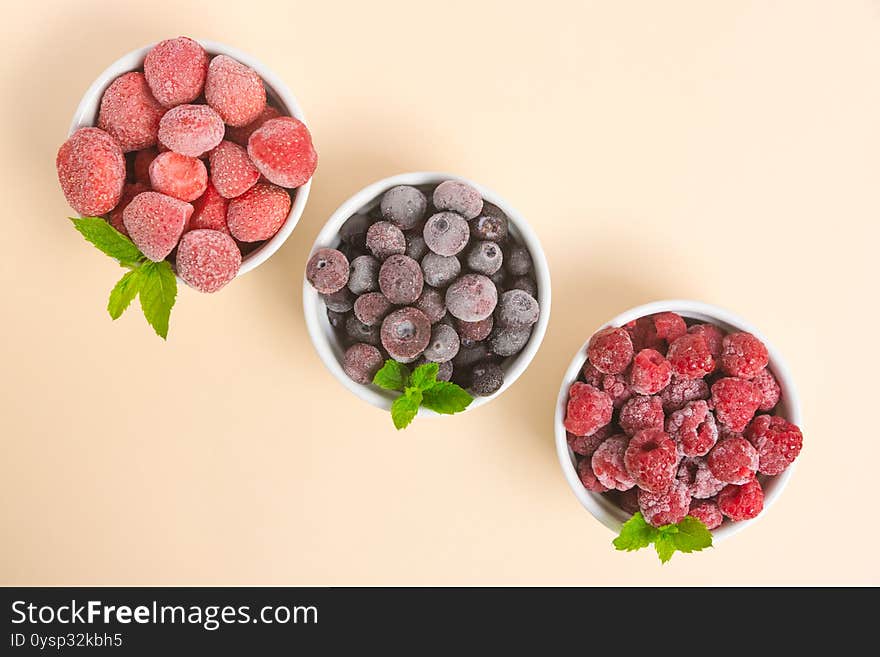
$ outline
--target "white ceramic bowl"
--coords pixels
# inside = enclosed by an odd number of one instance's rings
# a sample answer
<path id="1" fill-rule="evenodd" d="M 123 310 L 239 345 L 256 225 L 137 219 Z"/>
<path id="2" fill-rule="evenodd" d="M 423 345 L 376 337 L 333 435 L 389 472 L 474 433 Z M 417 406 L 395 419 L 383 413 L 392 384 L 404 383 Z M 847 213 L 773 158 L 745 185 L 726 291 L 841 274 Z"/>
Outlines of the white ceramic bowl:
<path id="1" fill-rule="evenodd" d="M 129 71 L 142 70 L 145 57 L 155 43 L 128 53 L 114 62 L 102 72 L 85 93 L 76 110 L 71 123 L 69 134 L 73 134 L 78 128 L 96 126 L 101 99 L 105 90 L 119 76 Z M 306 123 L 303 113 L 294 96 L 283 82 L 263 64 L 249 55 L 224 44 L 211 41 L 198 40 L 210 56 L 225 54 L 254 69 L 264 81 L 269 102 L 277 107 L 283 114 L 292 116 Z M 304 210 L 311 186 L 311 180 L 304 185 L 292 191 L 292 202 L 290 212 L 284 224 L 273 237 L 243 256 L 237 277 L 254 269 L 274 254 L 292 233 Z"/>
<path id="2" fill-rule="evenodd" d="M 472 186 L 479 191 L 484 199 L 499 207 L 509 218 L 510 233 L 528 249 L 532 258 L 535 279 L 537 283 L 540 314 L 529 341 L 520 353 L 502 362 L 505 378 L 502 387 L 491 396 L 475 398 L 467 410 L 472 410 L 490 402 L 512 385 L 526 369 L 540 347 L 549 321 L 551 306 L 551 284 L 548 263 L 537 236 L 524 218 L 499 195 L 474 182 L 458 176 L 437 172 L 414 172 L 389 177 L 367 186 L 339 206 L 319 233 L 312 251 L 326 247 L 335 248 L 340 244 L 339 231 L 344 222 L 355 213 L 368 212 L 377 205 L 385 191 L 397 185 L 421 186 L 438 184 L 445 180 L 459 180 Z M 361 385 L 349 378 L 342 369 L 343 348 L 327 318 L 326 307 L 316 291 L 304 277 L 303 290 L 304 314 L 311 339 L 322 361 L 344 387 L 363 400 L 379 408 L 388 410 L 396 395 L 372 385 Z M 418 416 L 437 415 L 432 411 L 422 408 Z"/>
<path id="3" fill-rule="evenodd" d="M 797 392 L 789 371 L 780 354 L 759 330 L 741 318 L 721 308 L 696 301 L 686 300 L 670 300 L 655 302 L 633 308 L 617 316 L 596 330 L 610 326 L 618 327 L 643 316 L 666 311 L 674 312 L 686 318 L 715 323 L 726 331 L 746 331 L 758 337 L 767 347 L 769 354 L 769 367 L 779 383 L 782 392 L 781 401 L 775 412 L 795 424 L 801 426 L 801 411 Z M 560 388 L 555 416 L 555 438 L 558 457 L 567 482 L 582 505 L 595 517 L 615 533 L 619 532 L 620 526 L 630 516 L 605 495 L 588 491 L 582 484 L 576 471 L 576 459 L 566 440 L 566 433 L 563 423 L 571 384 L 576 381 L 585 362 L 589 337 L 571 363 L 566 372 Z M 742 530 L 765 515 L 785 487 L 795 468 L 793 463 L 781 474 L 761 482 L 765 495 L 763 511 L 754 519 L 737 522 L 726 522 L 713 531 L 715 541 L 723 540 Z"/>

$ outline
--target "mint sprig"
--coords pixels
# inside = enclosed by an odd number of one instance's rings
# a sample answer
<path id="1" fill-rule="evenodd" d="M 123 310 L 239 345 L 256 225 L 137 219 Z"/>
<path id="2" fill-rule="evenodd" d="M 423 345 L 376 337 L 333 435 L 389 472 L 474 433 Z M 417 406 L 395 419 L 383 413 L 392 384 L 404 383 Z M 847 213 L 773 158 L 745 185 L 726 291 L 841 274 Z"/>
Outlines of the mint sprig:
<path id="1" fill-rule="evenodd" d="M 647 523 L 640 512 L 636 512 L 628 521 L 624 523 L 618 536 L 612 541 L 616 550 L 635 551 L 653 544 L 662 564 L 668 562 L 676 551 L 687 553 L 699 551 L 712 546 L 712 534 L 700 520 L 692 516 L 687 516 L 678 523 L 665 525 L 657 528 Z"/>
<path id="2" fill-rule="evenodd" d="M 128 270 L 111 290 L 107 307 L 108 312 L 113 320 L 118 319 L 129 306 L 135 297 L 139 295 L 141 308 L 146 319 L 160 337 L 167 339 L 171 311 L 176 301 L 177 283 L 175 274 L 167 261 L 155 262 L 148 260 L 132 241 L 114 228 L 102 217 L 70 218 L 75 228 L 88 241 L 104 253 L 117 261 Z"/>
<path id="3" fill-rule="evenodd" d="M 398 430 L 406 428 L 417 415 L 419 407 L 423 406 L 440 414 L 453 414 L 465 410 L 474 399 L 466 390 L 455 384 L 436 379 L 440 367 L 435 363 L 427 363 L 419 366 L 412 372 L 404 365 L 389 359 L 374 377 L 373 384 L 385 389 L 403 393 L 392 402 L 391 413 L 393 424 Z"/>

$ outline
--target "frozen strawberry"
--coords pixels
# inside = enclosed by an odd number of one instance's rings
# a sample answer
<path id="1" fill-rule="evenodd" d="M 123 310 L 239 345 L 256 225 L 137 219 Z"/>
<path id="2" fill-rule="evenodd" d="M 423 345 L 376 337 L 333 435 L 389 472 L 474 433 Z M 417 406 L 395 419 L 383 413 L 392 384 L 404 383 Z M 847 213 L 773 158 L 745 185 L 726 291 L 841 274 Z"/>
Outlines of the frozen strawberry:
<path id="1" fill-rule="evenodd" d="M 635 482 L 627 470 L 624 463 L 624 455 L 629 442 L 628 438 L 620 433 L 607 438 L 596 450 L 591 457 L 591 464 L 593 472 L 599 482 L 607 488 L 622 491 L 627 490 L 635 486 Z"/>
<path id="2" fill-rule="evenodd" d="M 753 479 L 758 468 L 759 458 L 757 451 L 745 438 L 732 438 L 717 443 L 707 456 L 707 465 L 715 478 L 727 484 L 743 484 Z"/>
<path id="3" fill-rule="evenodd" d="M 777 404 L 781 396 L 781 390 L 779 384 L 770 370 L 765 368 L 758 373 L 751 381 L 759 388 L 761 396 L 761 401 L 758 407 L 758 411 L 771 411 Z"/>
<path id="4" fill-rule="evenodd" d="M 667 358 L 671 365 L 674 374 L 680 378 L 699 379 L 712 372 L 716 366 L 705 337 L 699 334 L 685 334 L 675 340 L 669 347 L 667 354 Z"/>
<path id="5" fill-rule="evenodd" d="M 592 470 L 592 458 L 583 458 L 578 463 L 577 470 L 580 480 L 586 489 L 593 492 L 601 493 L 610 489 L 601 483 Z"/>
<path id="6" fill-rule="evenodd" d="M 768 363 L 768 352 L 764 344 L 752 334 L 744 332 L 738 332 L 726 335 L 722 342 L 722 352 L 720 360 L 721 369 L 726 375 L 750 379 L 756 376 Z"/>
<path id="7" fill-rule="evenodd" d="M 258 183 L 246 192 L 230 201 L 227 213 L 227 223 L 232 236 L 243 242 L 254 242 L 268 239 L 275 235 L 285 222 L 290 211 L 291 201 L 289 194 L 283 189 L 272 184 Z"/>
<path id="8" fill-rule="evenodd" d="M 151 147 L 139 151 L 136 153 L 133 164 L 133 169 L 135 182 L 150 185 L 149 168 L 159 152 L 156 147 Z"/>
<path id="9" fill-rule="evenodd" d="M 225 55 L 218 55 L 211 60 L 205 84 L 205 100 L 222 118 L 223 122 L 231 126 L 245 126 L 257 119 L 266 107 L 266 92 L 261 78 L 253 69 Z"/>
<path id="10" fill-rule="evenodd" d="M 628 472 L 636 483 L 639 488 L 655 493 L 660 493 L 668 489 L 674 480 L 677 471 L 678 455 L 675 443 L 664 431 L 656 429 L 646 429 L 636 433 L 630 441 L 624 455 L 624 463 Z"/>
<path id="11" fill-rule="evenodd" d="M 163 260 L 175 247 L 193 210 L 191 205 L 172 197 L 153 191 L 149 191 L 136 195 L 123 212 L 123 222 L 133 242 L 147 258 L 157 262 Z"/>
<path id="12" fill-rule="evenodd" d="M 228 234 L 208 229 L 198 229 L 187 232 L 180 240 L 176 256 L 177 273 L 189 286 L 201 292 L 212 293 L 222 288 L 236 276 L 241 264 L 241 253 L 236 243 Z"/>
<path id="13" fill-rule="evenodd" d="M 716 502 L 711 500 L 693 500 L 688 515 L 698 519 L 710 530 L 717 528 L 722 524 L 723 520 L 722 514 Z"/>
<path id="14" fill-rule="evenodd" d="M 214 230 L 229 234 L 229 229 L 226 222 L 228 200 L 219 194 L 209 180 L 205 192 L 193 202 L 194 211 L 188 225 L 189 230 L 202 229 Z"/>
<path id="15" fill-rule="evenodd" d="M 213 149 L 222 141 L 225 130 L 221 118 L 209 106 L 185 104 L 177 106 L 167 111 L 160 121 L 158 137 L 161 144 L 178 153 L 197 158 Z"/>
<path id="16" fill-rule="evenodd" d="M 724 488 L 726 484 L 717 479 L 711 472 L 705 458 L 684 458 L 681 463 L 678 470 L 677 478 L 689 488 L 691 494 L 694 499 L 705 499 L 713 497 Z"/>
<path id="17" fill-rule="evenodd" d="M 758 471 L 766 475 L 777 475 L 784 471 L 798 456 L 802 448 L 803 438 L 801 431 L 797 426 L 778 416 L 760 415 L 753 419 L 744 432 L 744 436 L 755 448 L 759 458 Z"/>
<path id="18" fill-rule="evenodd" d="M 609 327 L 599 331 L 592 336 L 587 349 L 588 358 L 594 367 L 601 372 L 608 374 L 620 373 L 626 369 L 633 357 L 633 347 L 632 342 L 626 330 L 622 328 Z"/>
<path id="19" fill-rule="evenodd" d="M 97 128 L 80 128 L 59 149 L 56 159 L 57 174 L 63 192 L 70 206 L 81 215 L 90 216 L 103 215 L 111 210 L 118 204 L 121 197 L 126 174 L 125 158 L 118 143 L 104 131 Z"/>
<path id="20" fill-rule="evenodd" d="M 118 204 L 111 212 L 109 216 L 110 224 L 118 231 L 127 236 L 128 232 L 123 221 L 123 214 L 125 209 L 134 197 L 142 192 L 149 191 L 149 186 L 139 183 L 127 184 L 124 185 L 122 196 Z"/>
<path id="21" fill-rule="evenodd" d="M 652 493 L 643 489 L 639 491 L 638 497 L 640 510 L 646 521 L 655 527 L 659 527 L 680 522 L 687 514 L 690 508 L 691 496 L 688 487 L 677 480 L 662 493 Z"/>
<path id="22" fill-rule="evenodd" d="M 723 514 L 732 520 L 739 521 L 750 519 L 758 516 L 763 508 L 764 494 L 760 484 L 757 480 L 752 480 L 743 485 L 727 485 L 719 494 L 717 500 L 718 507 Z"/>
<path id="23" fill-rule="evenodd" d="M 672 370 L 670 363 L 658 352 L 652 349 L 643 349 L 636 354 L 633 360 L 629 375 L 629 384 L 633 392 L 643 395 L 652 395 L 661 391 L 671 382 Z"/>
<path id="24" fill-rule="evenodd" d="M 634 396 L 621 406 L 619 417 L 619 424 L 621 428 L 627 435 L 632 436 L 644 429 L 657 429 L 662 430 L 664 425 L 664 415 L 660 398 L 656 396 Z"/>
<path id="25" fill-rule="evenodd" d="M 260 177 L 260 173 L 251 161 L 244 148 L 230 141 L 223 141 L 209 153 L 209 159 L 211 170 L 211 180 L 218 192 L 226 198 L 234 198 L 242 194 L 255 185 Z"/>
<path id="26" fill-rule="evenodd" d="M 144 62 L 144 75 L 154 97 L 166 108 L 194 101 L 202 93 L 207 73 L 209 58 L 203 48 L 194 40 L 184 37 L 161 41 L 149 51 Z"/>
<path id="27" fill-rule="evenodd" d="M 612 402 L 610 397 L 605 393 L 587 384 L 576 382 L 571 387 L 566 416 L 564 423 L 566 430 L 578 436 L 589 436 L 611 421 L 612 413 Z"/>
<path id="28" fill-rule="evenodd" d="M 280 117 L 266 122 L 250 136 L 247 150 L 252 160 L 261 173 L 271 182 L 283 187 L 294 188 L 305 184 L 312 176 L 317 166 L 317 157 L 308 128 L 300 121 L 292 117 Z"/>
<path id="29" fill-rule="evenodd" d="M 159 122 L 166 109 L 152 96 L 143 73 L 131 72 L 118 77 L 105 91 L 101 101 L 98 120 L 98 127 L 104 130 L 119 143 L 124 152 L 133 151 L 153 146 L 157 143 Z"/>
<path id="30" fill-rule="evenodd" d="M 664 412 L 668 413 L 680 409 L 689 402 L 700 399 L 708 400 L 710 396 L 709 386 L 704 379 L 686 379 L 673 376 L 669 385 L 661 391 L 659 395 L 662 401 L 663 408 Z"/>
<path id="31" fill-rule="evenodd" d="M 186 202 L 192 201 L 198 198 L 205 192 L 208 181 L 208 175 L 204 164 L 201 160 L 171 151 L 160 153 L 151 163 L 149 172 L 151 185 L 154 190 Z"/>
<path id="32" fill-rule="evenodd" d="M 711 397 L 717 421 L 735 432 L 742 432 L 751 420 L 762 401 L 762 395 L 760 389 L 751 381 L 735 377 L 721 378 L 711 386 Z"/>
<path id="33" fill-rule="evenodd" d="M 669 414 L 666 421 L 666 430 L 676 442 L 682 454 L 689 457 L 702 456 L 708 453 L 718 440 L 718 431 L 713 414 L 708 408 L 707 402 L 703 400 L 697 400 L 688 403 L 680 409 Z"/>
<path id="34" fill-rule="evenodd" d="M 270 105 L 267 105 L 257 118 L 253 121 L 242 127 L 226 126 L 225 139 L 238 144 L 246 148 L 251 134 L 261 127 L 266 121 L 283 116 L 278 110 Z"/>

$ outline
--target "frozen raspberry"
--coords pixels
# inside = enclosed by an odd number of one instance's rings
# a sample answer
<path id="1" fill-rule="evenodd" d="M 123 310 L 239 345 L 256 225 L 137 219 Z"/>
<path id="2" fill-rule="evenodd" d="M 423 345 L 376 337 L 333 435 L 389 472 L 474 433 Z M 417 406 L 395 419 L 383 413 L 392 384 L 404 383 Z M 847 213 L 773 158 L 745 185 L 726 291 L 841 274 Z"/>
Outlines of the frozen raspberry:
<path id="1" fill-rule="evenodd" d="M 433 205 L 440 210 L 447 210 L 458 214 L 467 219 L 477 218 L 483 207 L 483 201 L 479 191 L 467 184 L 459 181 L 449 180 L 441 183 L 435 188 L 433 195 Z"/>
<path id="2" fill-rule="evenodd" d="M 596 450 L 602 442 L 615 433 L 614 428 L 612 424 L 608 424 L 598 430 L 589 436 L 577 436 L 570 432 L 566 432 L 567 441 L 572 450 L 577 454 L 585 456 L 591 456 Z"/>
<path id="3" fill-rule="evenodd" d="M 163 260 L 176 246 L 193 211 L 192 205 L 175 198 L 153 191 L 147 191 L 135 196 L 122 213 L 124 224 L 133 242 L 148 259 L 158 262 Z"/>
<path id="4" fill-rule="evenodd" d="M 646 395 L 653 395 L 666 388 L 672 378 L 672 369 L 670 364 L 658 351 L 651 349 L 644 349 L 635 354 L 629 376 L 630 386 L 635 393 Z"/>
<path id="5" fill-rule="evenodd" d="M 599 331 L 593 335 L 588 344 L 587 355 L 591 363 L 601 372 L 611 374 L 623 372 L 633 359 L 633 347 L 632 342 L 626 330 L 622 328 L 609 327 Z"/>
<path id="6" fill-rule="evenodd" d="M 591 458 L 583 458 L 578 462 L 577 469 L 578 475 L 582 483 L 587 490 L 597 493 L 601 493 L 610 489 L 601 483 L 593 472 Z"/>
<path id="7" fill-rule="evenodd" d="M 257 118 L 249 124 L 239 127 L 226 125 L 225 139 L 247 148 L 248 142 L 251 135 L 267 121 L 282 116 L 278 110 L 270 105 L 267 105 Z"/>
<path id="8" fill-rule="evenodd" d="M 628 382 L 625 374 L 622 373 L 618 374 L 608 374 L 602 375 L 601 383 L 599 387 L 612 398 L 613 407 L 616 409 L 621 408 L 627 401 L 633 397 L 634 393 Z"/>
<path id="9" fill-rule="evenodd" d="M 111 212 L 109 216 L 109 222 L 116 230 L 128 237 L 128 233 L 123 221 L 123 214 L 125 209 L 135 196 L 145 191 L 149 191 L 149 186 L 139 183 L 125 183 L 122 195 L 118 204 Z"/>
<path id="10" fill-rule="evenodd" d="M 380 203 L 380 210 L 383 218 L 397 226 L 402 230 L 413 229 L 424 219 L 427 207 L 427 200 L 424 194 L 417 188 L 406 185 L 402 185 L 391 188 L 383 194 Z"/>
<path id="11" fill-rule="evenodd" d="M 712 372 L 715 367 L 715 362 L 711 354 L 705 336 L 698 334 L 685 334 L 670 344 L 667 354 L 667 358 L 671 365 L 674 374 L 680 378 L 699 379 Z"/>
<path id="12" fill-rule="evenodd" d="M 589 436 L 611 421 L 612 413 L 612 405 L 611 398 L 605 393 L 587 384 L 576 382 L 571 386 L 566 416 L 564 423 L 566 430 L 578 436 Z"/>
<path id="13" fill-rule="evenodd" d="M 389 257 L 382 263 L 379 273 L 379 286 L 382 293 L 391 303 L 403 305 L 414 303 L 422 293 L 424 281 L 419 263 L 405 255 L 396 254 Z"/>
<path id="14" fill-rule="evenodd" d="M 539 318 L 540 310 L 538 303 L 531 295 L 521 290 L 509 290 L 500 295 L 495 313 L 499 326 L 511 328 L 522 328 L 535 324 Z"/>
<path id="15" fill-rule="evenodd" d="M 241 264 L 241 253 L 235 242 L 228 234 L 208 229 L 198 229 L 185 233 L 179 243 L 176 256 L 177 273 L 189 286 L 201 292 L 210 293 L 218 291 L 235 277 Z"/>
<path id="16" fill-rule="evenodd" d="M 750 379 L 757 375 L 768 363 L 768 352 L 764 344 L 752 334 L 744 332 L 727 334 L 722 341 L 722 352 L 720 362 L 722 371 L 727 375 Z"/>
<path id="17" fill-rule="evenodd" d="M 283 187 L 294 188 L 304 185 L 312 176 L 317 167 L 318 157 L 308 128 L 300 121 L 292 117 L 280 117 L 268 121 L 251 135 L 248 142 L 248 153 L 256 166 L 268 180 Z"/>
<path id="18" fill-rule="evenodd" d="M 205 97 L 207 104 L 220 115 L 224 123 L 236 127 L 245 126 L 257 119 L 266 107 L 266 92 L 261 77 L 251 68 L 226 55 L 217 55 L 210 62 L 205 83 Z"/>
<path id="19" fill-rule="evenodd" d="M 623 491 L 635 487 L 635 482 L 625 467 L 624 457 L 629 441 L 627 437 L 621 434 L 617 434 L 608 438 L 596 449 L 591 458 L 591 466 L 596 477 L 606 488 Z"/>
<path id="20" fill-rule="evenodd" d="M 223 140 L 224 128 L 221 118 L 209 106 L 188 104 L 177 106 L 167 111 L 162 117 L 159 124 L 158 138 L 160 142 L 174 152 L 196 158 L 213 149 Z"/>
<path id="21" fill-rule="evenodd" d="M 634 396 L 620 407 L 619 424 L 621 428 L 627 435 L 632 436 L 644 429 L 654 429 L 663 430 L 664 420 L 664 415 L 660 398 L 656 396 Z"/>
<path id="22" fill-rule="evenodd" d="M 708 466 L 705 458 L 684 458 L 679 466 L 677 478 L 688 487 L 694 499 L 706 499 L 715 496 L 726 484 L 715 478 Z"/>
<path id="23" fill-rule="evenodd" d="M 211 180 L 218 192 L 226 198 L 234 198 L 242 194 L 255 185 L 260 177 L 260 173 L 250 160 L 245 149 L 231 141 L 223 141 L 209 153 L 209 161 L 211 169 Z"/>
<path id="24" fill-rule="evenodd" d="M 723 521 L 723 517 L 717 503 L 711 500 L 697 500 L 692 501 L 688 515 L 698 519 L 710 530 L 714 529 L 720 526 Z"/>
<path id="25" fill-rule="evenodd" d="M 105 91 L 101 101 L 98 120 L 98 127 L 104 130 L 119 143 L 124 152 L 134 151 L 153 146 L 157 143 L 159 122 L 166 109 L 157 102 L 150 91 L 143 74 L 139 72 L 130 72 L 118 77 Z"/>
<path id="26" fill-rule="evenodd" d="M 205 192 L 193 202 L 194 211 L 188 225 L 189 229 L 207 229 L 214 230 L 229 234 L 229 230 L 226 221 L 228 200 L 219 194 L 209 180 Z"/>
<path id="27" fill-rule="evenodd" d="M 391 311 L 392 305 L 384 295 L 378 292 L 372 292 L 361 295 L 354 301 L 354 313 L 359 321 L 368 326 L 379 325 L 387 314 Z"/>
<path id="28" fill-rule="evenodd" d="M 688 333 L 702 335 L 706 341 L 707 345 L 712 356 L 716 362 L 716 366 L 721 355 L 722 341 L 724 337 L 724 332 L 718 326 L 711 324 L 696 324 L 688 328 Z"/>
<path id="29" fill-rule="evenodd" d="M 381 330 L 381 343 L 390 356 L 396 360 L 407 361 L 413 360 L 421 354 L 428 345 L 431 337 L 431 325 L 425 314 L 413 307 L 407 307 L 394 311 L 383 320 Z"/>
<path id="30" fill-rule="evenodd" d="M 428 345 L 424 351 L 424 356 L 427 361 L 438 363 L 450 361 L 456 356 L 460 348 L 460 339 L 454 328 L 447 324 L 439 323 L 433 326 L 432 331 L 431 338 Z M 485 392 L 481 394 L 490 394 L 496 390 L 489 392 Z M 480 383 L 488 383 L 488 381 L 483 381 Z M 485 372 L 481 374 L 486 374 L 489 372 Z M 492 376 L 490 378 L 496 378 Z"/>
<path id="31" fill-rule="evenodd" d="M 389 222 L 381 221 L 371 225 L 366 232 L 365 243 L 370 252 L 379 260 L 383 261 L 392 255 L 399 254 L 404 254 L 406 249 L 406 241 L 402 231 L 398 228 Z"/>
<path id="32" fill-rule="evenodd" d="M 669 413 L 679 409 L 689 402 L 700 399 L 706 400 L 710 398 L 709 386 L 704 379 L 686 379 L 673 376 L 669 385 L 660 392 L 664 412 Z"/>
<path id="33" fill-rule="evenodd" d="M 203 162 L 196 158 L 183 155 L 172 151 L 161 153 L 150 164 L 150 177 L 151 185 L 154 190 L 186 202 L 193 201 L 203 195 L 206 190 L 208 182 L 208 176 L 206 168 Z"/>
<path id="34" fill-rule="evenodd" d="M 166 108 L 194 101 L 202 92 L 205 82 L 208 66 L 208 55 L 196 41 L 185 37 L 177 38 L 163 41 L 154 46 L 146 56 L 144 63 L 144 74 L 154 97 Z"/>
<path id="35" fill-rule="evenodd" d="M 489 276 L 493 275 L 501 269 L 503 258 L 503 253 L 501 248 L 497 243 L 489 241 L 480 241 L 475 243 L 468 252 L 466 260 L 468 266 L 472 271 Z"/>
<path id="36" fill-rule="evenodd" d="M 476 274 L 468 274 L 459 278 L 448 287 L 445 297 L 448 311 L 456 319 L 473 322 L 484 320 L 494 312 L 498 299 L 497 289 L 490 279 L 482 275 Z"/>
<path id="37" fill-rule="evenodd" d="M 803 437 L 799 428 L 781 417 L 766 415 L 759 415 L 753 419 L 745 431 L 744 436 L 756 448 L 759 458 L 758 471 L 766 475 L 777 475 L 784 471 L 795 459 L 802 449 Z"/>
<path id="38" fill-rule="evenodd" d="M 636 486 L 626 491 L 619 491 L 615 493 L 617 503 L 623 511 L 631 515 L 639 511 L 639 507 L 638 498 L 639 490 Z"/>
<path id="39" fill-rule="evenodd" d="M 291 205 L 291 199 L 286 190 L 271 184 L 259 183 L 240 196 L 230 200 L 227 215 L 227 223 L 233 237 L 244 242 L 254 242 L 268 239 L 275 235 L 287 219 Z"/>
<path id="40" fill-rule="evenodd" d="M 316 251 L 310 258 L 307 264 L 306 277 L 310 284 L 321 294 L 329 294 L 337 291 L 345 287 L 348 281 L 349 273 L 349 263 L 344 254 L 334 249 L 323 248 Z"/>
<path id="41" fill-rule="evenodd" d="M 531 327 L 519 329 L 506 328 L 502 327 L 494 327 L 488 339 L 493 353 L 500 357 L 505 358 L 512 356 L 520 352 L 528 342 L 531 336 Z"/>
<path id="42" fill-rule="evenodd" d="M 421 260 L 421 265 L 426 283 L 434 287 L 441 288 L 447 287 L 451 283 L 459 276 L 461 269 L 461 262 L 457 257 L 453 256 L 444 257 L 431 252 L 427 252 Z"/>
<path id="43" fill-rule="evenodd" d="M 654 349 L 662 354 L 666 352 L 668 346 L 665 341 L 657 337 L 656 329 L 651 316 L 639 318 L 628 323 L 624 327 L 630 336 L 635 351 L 640 351 L 647 348 Z"/>
<path id="44" fill-rule="evenodd" d="M 533 262 L 529 252 L 524 245 L 514 243 L 508 247 L 504 254 L 504 263 L 507 270 L 512 276 L 523 276 L 531 273 L 533 266 Z"/>
<path id="45" fill-rule="evenodd" d="M 779 401 L 781 394 L 780 386 L 770 370 L 765 368 L 758 373 L 751 381 L 759 388 L 762 399 L 758 409 L 760 411 L 772 411 Z"/>
<path id="46" fill-rule="evenodd" d="M 718 431 L 713 414 L 708 408 L 707 402 L 703 400 L 696 400 L 688 403 L 682 408 L 669 414 L 666 423 L 666 430 L 676 442 L 682 454 L 689 457 L 702 456 L 708 453 L 718 440 Z"/>
<path id="47" fill-rule="evenodd" d="M 494 325 L 494 319 L 491 315 L 483 320 L 475 322 L 467 322 L 459 320 L 455 322 L 459 334 L 462 339 L 474 341 L 480 341 L 486 339 L 490 334 Z"/>
<path id="48" fill-rule="evenodd" d="M 661 312 L 651 316 L 655 327 L 657 337 L 666 341 L 669 345 L 687 332 L 687 327 L 683 318 L 678 314 L 671 312 Z"/>
<path id="49" fill-rule="evenodd" d="M 718 494 L 717 504 L 721 512 L 731 520 L 740 521 L 756 517 L 763 510 L 764 494 L 760 484 L 756 479 L 741 485 L 728 485 Z"/>
<path id="50" fill-rule="evenodd" d="M 435 324 L 444 318 L 446 314 L 445 300 L 442 294 L 435 289 L 425 286 L 422 293 L 414 306 L 425 313 L 431 323 Z M 459 329 L 459 336 L 461 334 Z"/>
<path id="51" fill-rule="evenodd" d="M 660 493 L 669 488 L 675 478 L 678 455 L 675 443 L 664 431 L 656 429 L 646 429 L 636 433 L 630 441 L 624 456 L 624 462 L 627 470 L 639 488 L 655 493 Z"/>
<path id="52" fill-rule="evenodd" d="M 371 383 L 376 373 L 382 366 L 384 361 L 380 352 L 376 347 L 365 343 L 357 343 L 348 348 L 343 357 L 342 370 L 355 382 L 366 385 Z"/>
<path id="53" fill-rule="evenodd" d="M 714 477 L 727 484 L 743 484 L 753 479 L 759 465 L 759 455 L 753 446 L 743 438 L 732 438 L 717 443 L 708 454 L 707 463 Z"/>
<path id="54" fill-rule="evenodd" d="M 715 410 L 716 418 L 719 422 L 736 432 L 742 432 L 751 420 L 762 400 L 761 390 L 751 381 L 744 379 L 731 377 L 719 379 L 711 387 L 712 404 Z"/>
<path id="55" fill-rule="evenodd" d="M 150 185 L 149 168 L 153 160 L 155 159 L 159 152 L 156 147 L 150 147 L 137 152 L 134 159 L 133 168 L 135 182 L 141 183 L 146 185 Z"/>
<path id="56" fill-rule="evenodd" d="M 56 159 L 57 175 L 64 194 L 70 206 L 80 214 L 87 216 L 98 216 L 107 213 L 117 205 L 121 197 L 126 174 L 125 160 L 119 144 L 107 133 L 97 128 L 80 128 L 59 149 Z"/>
<path id="57" fill-rule="evenodd" d="M 454 256 L 461 252 L 468 244 L 470 233 L 468 223 L 458 214 L 451 212 L 441 212 L 431 216 L 426 222 L 423 231 L 423 237 L 429 249 L 438 255 L 445 256 Z"/>
<path id="58" fill-rule="evenodd" d="M 471 222 L 471 233 L 477 239 L 501 243 L 507 240 L 509 231 L 508 224 L 508 219 L 504 213 L 497 207 L 488 202 L 484 202 L 482 211 L 478 217 Z"/>
<path id="59" fill-rule="evenodd" d="M 688 513 L 691 501 L 691 495 L 687 486 L 676 480 L 666 490 L 660 493 L 652 493 L 643 489 L 639 491 L 638 498 L 640 510 L 646 521 L 655 527 L 659 527 L 680 522 Z"/>

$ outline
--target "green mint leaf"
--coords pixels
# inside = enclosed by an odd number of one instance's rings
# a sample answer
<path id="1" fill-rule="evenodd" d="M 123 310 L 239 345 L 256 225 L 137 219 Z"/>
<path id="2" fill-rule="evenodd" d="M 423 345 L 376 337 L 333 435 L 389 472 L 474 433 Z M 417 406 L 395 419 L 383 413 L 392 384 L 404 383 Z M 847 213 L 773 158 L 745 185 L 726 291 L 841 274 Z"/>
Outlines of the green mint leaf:
<path id="1" fill-rule="evenodd" d="M 658 530 L 646 522 L 640 512 L 636 512 L 629 520 L 624 523 L 618 536 L 613 541 L 614 547 L 618 550 L 632 551 L 641 549 L 648 546 L 654 541 L 658 534 Z"/>
<path id="2" fill-rule="evenodd" d="M 140 304 L 146 319 L 160 337 L 167 340 L 170 313 L 176 299 L 177 289 L 176 277 L 168 261 L 155 262 L 147 261 L 139 269 L 140 284 L 139 289 Z"/>
<path id="3" fill-rule="evenodd" d="M 389 358 L 373 378 L 373 383 L 378 386 L 385 389 L 403 391 L 410 376 L 409 368 Z"/>
<path id="4" fill-rule="evenodd" d="M 686 553 L 696 552 L 712 546 L 712 534 L 700 520 L 692 516 L 687 516 L 677 524 L 677 531 L 671 535 L 675 548 L 679 551 Z"/>
<path id="5" fill-rule="evenodd" d="M 412 374 L 410 380 L 410 385 L 424 391 L 432 387 L 436 382 L 436 378 L 439 372 L 439 365 L 435 363 L 427 363 L 418 366 Z"/>
<path id="6" fill-rule="evenodd" d="M 84 238 L 104 253 L 126 265 L 134 265 L 145 257 L 131 240 L 111 226 L 106 220 L 100 217 L 83 217 L 81 218 L 71 218 L 75 228 L 82 234 Z"/>
<path id="7" fill-rule="evenodd" d="M 391 413 L 393 422 L 396 429 L 400 430 L 406 428 L 416 416 L 420 405 L 422 401 L 422 391 L 414 387 L 408 387 L 403 394 L 394 401 L 391 408 Z"/>
<path id="8" fill-rule="evenodd" d="M 674 534 L 661 532 L 660 531 L 654 540 L 654 546 L 660 560 L 664 564 L 668 562 L 676 550 L 674 539 Z"/>
<path id="9" fill-rule="evenodd" d="M 118 319 L 128 307 L 137 294 L 140 284 L 140 268 L 127 271 L 111 291 L 108 303 L 107 309 L 112 319 L 114 320 Z"/>
<path id="10" fill-rule="evenodd" d="M 436 381 L 431 387 L 423 391 L 422 405 L 440 414 L 454 414 L 465 410 L 473 402 L 473 397 L 464 389 L 453 383 L 441 381 Z"/>

